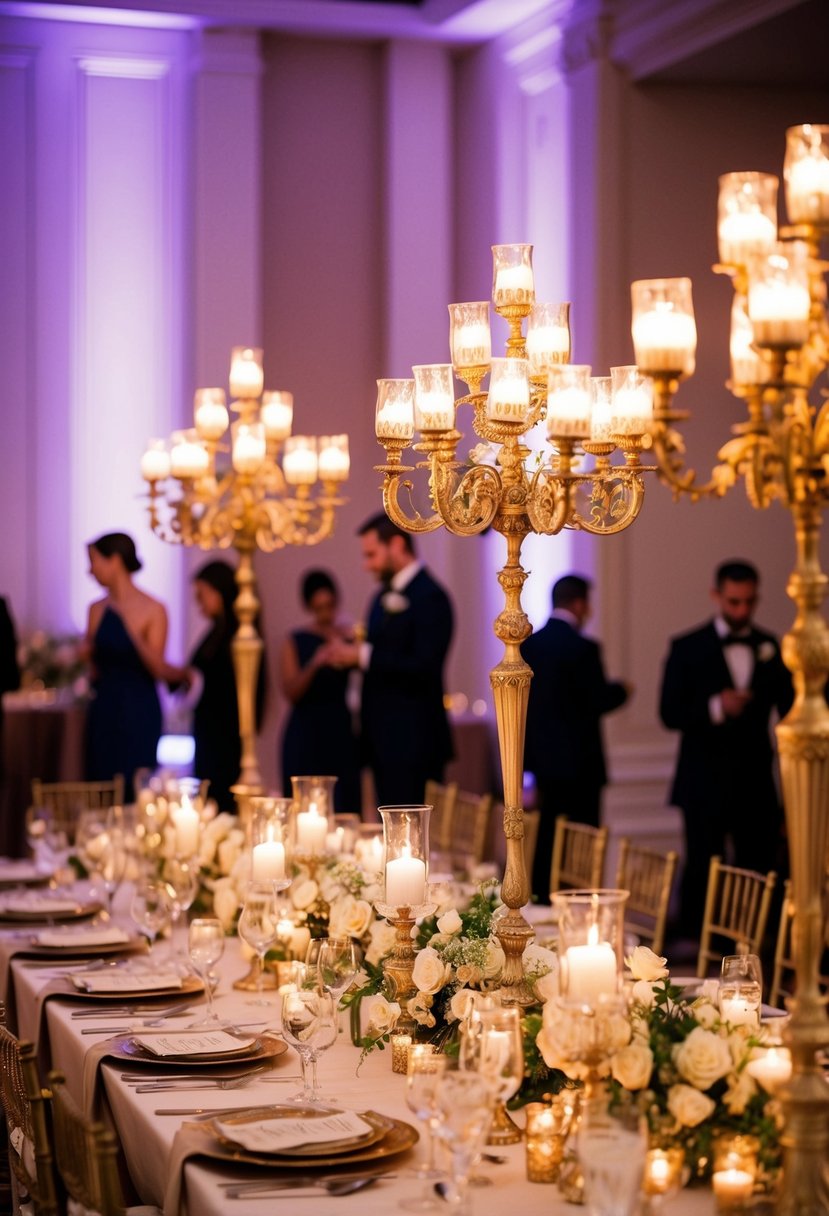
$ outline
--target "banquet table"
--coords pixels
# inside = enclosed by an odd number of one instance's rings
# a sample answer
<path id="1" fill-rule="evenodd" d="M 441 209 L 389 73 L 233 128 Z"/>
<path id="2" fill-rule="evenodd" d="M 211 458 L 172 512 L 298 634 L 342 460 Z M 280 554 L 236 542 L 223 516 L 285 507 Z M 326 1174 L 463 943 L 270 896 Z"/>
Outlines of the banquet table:
<path id="1" fill-rule="evenodd" d="M 162 1112 L 179 1108 L 224 1111 L 284 1102 L 299 1089 L 299 1061 L 291 1047 L 242 1089 L 175 1090 L 138 1095 L 121 1074 L 139 1072 L 139 1068 L 119 1060 L 103 1059 L 99 1068 L 107 1115 L 119 1138 L 137 1202 L 165 1206 L 165 1216 L 227 1216 L 270 1211 L 281 1202 L 282 1211 L 293 1210 L 294 1199 L 313 1194 L 315 1214 L 361 1213 L 365 1216 L 389 1216 L 403 1198 L 416 1195 L 423 1184 L 411 1175 L 412 1168 L 426 1157 L 424 1138 L 404 1154 L 366 1163 L 366 1170 L 393 1174 L 350 1196 L 332 1196 L 318 1189 L 229 1200 L 220 1183 L 268 1176 L 265 1168 L 199 1157 L 187 1159 L 181 1172 L 180 1198 L 171 1184 L 180 1174 L 174 1167 L 176 1134 L 189 1116 L 165 1116 Z M 84 1101 L 84 1071 L 89 1052 L 100 1052 L 110 1035 L 82 1032 L 112 1025 L 108 1002 L 101 1002 L 99 1016 L 72 1019 L 73 1010 L 90 1010 L 90 1003 L 67 994 L 46 1000 L 42 1018 L 38 996 L 47 985 L 56 986 L 55 971 L 61 961 L 43 960 L 46 970 L 17 953 L 10 960 L 15 1019 L 22 1035 L 40 1032 L 39 1058 L 66 1073 L 68 1087 L 80 1103 Z M 391 1072 L 391 1050 L 373 1052 L 360 1064 L 360 1051 L 351 1044 L 346 1015 L 342 1015 L 339 1042 L 320 1056 L 319 1075 L 324 1099 L 345 1110 L 370 1110 L 418 1125 L 405 1103 L 405 1077 Z M 487 1216 L 499 1209 L 521 1211 L 523 1216 L 555 1216 L 576 1210 L 564 1202 L 555 1186 L 527 1182 L 523 1143 L 492 1150 L 506 1160 L 499 1164 L 483 1163 L 481 1169 L 492 1185 L 472 1189 L 472 1206 L 475 1216 Z M 268 1006 L 253 1005 L 251 994 L 233 989 L 232 983 L 249 971 L 236 938 L 227 940 L 224 956 L 217 967 L 216 1012 L 236 1024 L 262 1022 L 250 1032 L 279 1026 L 277 995 Z M 685 1190 L 671 1202 L 672 1216 L 712 1216 L 716 1208 L 709 1189 Z M 0 942 L 25 944 L 19 930 L 1 929 Z M 189 1026 L 189 1016 L 171 1021 L 171 1030 Z M 165 1069 L 152 1067 L 153 1077 Z M 194 1016 L 204 1007 L 195 1003 Z"/>

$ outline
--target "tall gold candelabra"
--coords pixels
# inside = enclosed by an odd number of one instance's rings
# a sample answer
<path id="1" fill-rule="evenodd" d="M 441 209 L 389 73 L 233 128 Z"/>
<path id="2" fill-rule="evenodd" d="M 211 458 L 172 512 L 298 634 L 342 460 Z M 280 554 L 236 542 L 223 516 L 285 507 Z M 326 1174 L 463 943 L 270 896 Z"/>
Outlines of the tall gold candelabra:
<path id="1" fill-rule="evenodd" d="M 444 526 L 456 535 L 471 536 L 493 526 L 506 539 L 507 557 L 498 577 L 506 602 L 493 627 L 504 646 L 504 656 L 491 673 L 503 774 L 507 855 L 501 895 L 510 912 L 499 922 L 498 935 L 505 954 L 502 995 L 507 1002 L 526 1006 L 533 999 L 523 978 L 522 953 L 534 933 L 520 911 L 530 897 L 523 850 L 522 774 L 526 717 L 531 672 L 519 649 L 532 630 L 520 601 L 526 574 L 521 565 L 521 546 L 527 533 L 556 534 L 566 527 L 606 536 L 625 530 L 636 519 L 643 501 L 642 436 L 648 425 L 650 393 L 633 368 L 614 369 L 617 392 L 606 377 L 591 383 L 590 368 L 569 366 L 568 306 L 535 303 L 530 245 L 494 246 L 493 305 L 510 326 L 506 359 L 492 359 L 488 301 L 450 306 L 453 364 L 415 366 L 413 380 L 379 380 L 375 432 L 386 451 L 383 496 L 386 514 L 402 529 L 419 534 Z M 411 443 L 416 429 L 421 435 L 413 449 L 424 457 L 415 468 L 427 470 L 431 513 L 424 516 L 413 506 L 404 508 L 400 491 L 411 491 L 414 466 L 402 464 L 402 453 Z M 454 458 L 461 435 L 455 428 L 456 408 L 471 405 L 473 429 L 486 443 L 471 453 L 470 464 Z M 524 436 L 545 417 L 552 450 L 531 472 Z M 453 370 L 469 391 L 455 400 L 452 379 Z M 610 462 L 616 447 L 624 453 L 624 464 Z M 489 373 L 488 393 L 480 386 Z"/>
<path id="2" fill-rule="evenodd" d="M 337 508 L 347 501 L 338 492 L 349 471 L 348 439 L 346 434 L 322 437 L 292 436 L 293 398 L 289 392 L 263 390 L 262 350 L 236 347 L 232 353 L 230 375 L 231 411 L 239 414 L 231 430 L 231 462 L 223 471 L 218 468 L 218 454 L 229 450 L 222 443 L 229 426 L 229 414 L 222 388 L 198 389 L 195 395 L 194 428 L 173 433 L 170 441 L 151 440 L 140 467 L 149 488 L 149 518 L 151 530 L 165 541 L 209 550 L 233 547 L 239 556 L 236 578 L 238 594 L 234 604 L 239 625 L 232 641 L 242 751 L 240 776 L 233 790 L 243 818 L 248 819 L 248 798 L 263 791 L 255 747 L 257 678 L 264 648 L 255 625 L 260 606 L 252 555 L 258 548 L 268 553 L 283 547 L 313 545 L 333 534 Z"/>
<path id="3" fill-rule="evenodd" d="M 829 230 L 829 128 L 806 125 L 789 129 L 784 169 L 789 225 L 777 232 L 777 177 L 758 173 L 732 173 L 720 179 L 718 230 L 720 262 L 714 269 L 733 278 L 730 390 L 747 404 L 747 420 L 735 426 L 709 481 L 703 485 L 683 466 L 681 439 L 674 425 L 688 416 L 672 405 L 680 379 L 694 371 L 695 335 L 689 280 L 657 280 L 633 284 L 633 333 L 638 363 L 653 378 L 655 411 L 652 435 L 660 476 L 678 497 L 685 493 L 692 499 L 721 495 L 742 477 L 752 506 L 763 509 L 776 499 L 792 512 L 797 560 L 786 589 L 796 605 L 796 620 L 783 640 L 783 658 L 793 674 L 796 693 L 793 708 L 777 728 L 792 874 L 796 987 L 787 1034 L 793 1061 L 792 1081 L 780 1091 L 785 1113 L 783 1180 L 778 1210 L 786 1216 L 812 1216 L 829 1212 L 829 1091 L 815 1055 L 829 1040 L 826 1001 L 819 988 L 819 966 L 825 942 L 824 893 L 829 855 L 829 712 L 824 695 L 829 668 L 829 630 L 820 610 L 828 585 L 819 560 L 819 531 L 829 495 L 829 403 L 810 405 L 809 394 L 829 363 L 829 322 L 826 309 L 826 262 L 819 260 L 820 242 Z"/>

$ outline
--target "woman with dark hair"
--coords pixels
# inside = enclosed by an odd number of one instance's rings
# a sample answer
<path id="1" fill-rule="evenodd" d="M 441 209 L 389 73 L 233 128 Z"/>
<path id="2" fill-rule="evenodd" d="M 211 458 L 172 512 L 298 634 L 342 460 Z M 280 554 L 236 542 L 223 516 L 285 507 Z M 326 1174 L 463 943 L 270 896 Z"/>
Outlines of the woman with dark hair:
<path id="1" fill-rule="evenodd" d="M 235 811 L 235 802 L 230 787 L 238 781 L 241 762 L 241 747 L 236 684 L 232 658 L 231 644 L 238 625 L 234 604 L 237 593 L 234 568 L 226 562 L 217 560 L 205 564 L 196 572 L 193 581 L 196 602 L 211 626 L 191 657 L 190 666 L 200 671 L 203 682 L 201 694 L 194 711 L 193 730 L 195 741 L 194 771 L 197 777 L 210 781 L 209 796 L 216 800 L 220 810 Z"/>
<path id="2" fill-rule="evenodd" d="M 312 570 L 305 575 L 301 587 L 302 602 L 312 617 L 307 627 L 294 631 L 285 639 L 280 656 L 281 691 L 293 705 L 284 731 L 282 747 L 282 782 L 285 795 L 291 794 L 291 777 L 295 775 L 335 775 L 338 779 L 335 789 L 335 809 L 339 812 L 361 812 L 359 761 L 351 717 L 346 698 L 350 664 L 346 656 L 346 647 L 354 638 L 337 620 L 339 593 L 333 578 L 326 571 Z"/>
<path id="3" fill-rule="evenodd" d="M 165 606 L 133 585 L 132 575 L 142 568 L 132 538 L 123 532 L 102 535 L 88 545 L 90 573 L 107 594 L 89 606 L 86 639 L 87 652 L 92 668 L 93 699 L 87 716 L 86 771 L 89 780 L 109 780 L 119 773 L 124 775 L 126 801 L 133 799 L 133 777 L 137 768 L 155 768 L 157 747 L 162 725 L 162 714 L 156 686 L 157 679 L 182 679 L 183 669 L 173 667 L 164 660 L 168 624 Z"/>

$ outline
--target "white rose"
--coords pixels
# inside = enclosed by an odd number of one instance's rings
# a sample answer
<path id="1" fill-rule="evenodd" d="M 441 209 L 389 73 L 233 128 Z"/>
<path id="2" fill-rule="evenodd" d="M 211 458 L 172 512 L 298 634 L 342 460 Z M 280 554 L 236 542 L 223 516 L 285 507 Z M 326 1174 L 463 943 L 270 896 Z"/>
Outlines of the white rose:
<path id="1" fill-rule="evenodd" d="M 367 1022 L 368 1032 L 373 1038 L 390 1032 L 396 1024 L 401 1012 L 400 1005 L 396 1002 L 389 1002 L 382 994 L 378 994 L 368 998 L 368 1017 Z"/>
<path id="2" fill-rule="evenodd" d="M 221 922 L 226 932 L 232 927 L 239 905 L 238 897 L 233 884 L 229 879 L 218 879 L 215 884 L 213 892 L 213 908 L 216 916 Z"/>
<path id="3" fill-rule="evenodd" d="M 334 936 L 345 936 L 360 939 L 367 930 L 373 918 L 373 910 L 370 904 L 362 900 L 358 900 L 349 895 L 331 906 L 329 918 L 329 935 Z"/>
<path id="4" fill-rule="evenodd" d="M 686 1085 L 679 1084 L 671 1087 L 668 1092 L 667 1102 L 669 1110 L 679 1124 L 688 1127 L 695 1127 L 713 1114 L 716 1107 L 713 1101 L 694 1087 Z"/>
<path id="5" fill-rule="evenodd" d="M 467 1018 L 473 1006 L 476 995 L 475 990 L 465 987 L 457 990 L 451 999 L 449 1009 L 450 1019 L 453 1020 L 463 1021 Z"/>
<path id="6" fill-rule="evenodd" d="M 483 970 L 483 978 L 487 981 L 496 979 L 501 973 L 505 964 L 505 957 L 503 949 L 497 941 L 490 940 L 487 944 L 485 960 Z"/>
<path id="7" fill-rule="evenodd" d="M 365 954 L 365 962 L 375 966 L 390 953 L 394 945 L 396 934 L 396 929 L 385 921 L 374 921 L 369 928 L 370 944 Z"/>
<path id="8" fill-rule="evenodd" d="M 738 1116 L 742 1115 L 748 1102 L 757 1091 L 757 1085 L 755 1081 L 744 1069 L 741 1073 L 732 1073 L 728 1079 L 728 1086 L 722 1100 L 731 1115 Z"/>
<path id="9" fill-rule="evenodd" d="M 698 1025 L 683 1042 L 674 1046 L 672 1054 L 673 1061 L 680 1074 L 693 1086 L 701 1090 L 706 1090 L 717 1081 L 728 1074 L 732 1066 L 731 1054 L 727 1041 Z"/>
<path id="10" fill-rule="evenodd" d="M 690 1008 L 698 1023 L 705 1029 L 710 1030 L 719 1022 L 720 1015 L 718 1008 L 707 999 L 703 998 L 699 998 L 692 1002 Z"/>
<path id="11" fill-rule="evenodd" d="M 451 976 L 451 968 L 433 948 L 427 946 L 417 953 L 412 973 L 413 981 L 421 993 L 433 994 L 439 991 Z"/>
<path id="12" fill-rule="evenodd" d="M 233 830 L 219 844 L 217 849 L 218 863 L 223 874 L 229 874 L 242 852 L 245 840 L 244 835 L 241 831 Z"/>
<path id="13" fill-rule="evenodd" d="M 408 1011 L 418 1024 L 428 1028 L 434 1027 L 437 1021 L 431 1011 L 433 1000 L 432 995 L 421 991 L 408 1001 Z"/>
<path id="14" fill-rule="evenodd" d="M 632 1002 L 645 1008 L 649 1008 L 653 1006 L 655 1002 L 655 988 L 653 983 L 647 980 L 641 979 L 635 982 L 632 987 L 631 992 Z"/>
<path id="15" fill-rule="evenodd" d="M 669 973 L 666 965 L 667 959 L 657 955 L 646 946 L 637 946 L 625 961 L 635 980 L 645 980 L 651 982 L 666 978 Z"/>
<path id="16" fill-rule="evenodd" d="M 440 917 L 437 922 L 438 929 L 440 933 L 450 935 L 458 933 L 462 927 L 461 917 L 454 907 Z"/>
<path id="17" fill-rule="evenodd" d="M 615 1054 L 611 1060 L 611 1071 L 613 1078 L 627 1090 L 639 1090 L 645 1088 L 649 1083 L 653 1068 L 653 1055 L 650 1048 L 640 1043 L 631 1043 Z"/>
<path id="18" fill-rule="evenodd" d="M 292 885 L 291 890 L 291 899 L 294 906 L 297 910 L 304 911 L 313 905 L 318 898 L 319 890 L 318 884 L 309 878 L 297 884 Z"/>

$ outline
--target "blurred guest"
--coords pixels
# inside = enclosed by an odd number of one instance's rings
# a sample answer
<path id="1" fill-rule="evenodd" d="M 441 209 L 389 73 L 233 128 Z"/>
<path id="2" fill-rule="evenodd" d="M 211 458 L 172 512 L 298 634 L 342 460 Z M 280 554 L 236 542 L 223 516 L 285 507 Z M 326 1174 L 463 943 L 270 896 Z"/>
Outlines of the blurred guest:
<path id="1" fill-rule="evenodd" d="M 716 614 L 710 622 L 672 640 L 663 675 L 659 713 L 666 728 L 680 732 L 680 748 L 670 799 L 682 810 L 685 828 L 685 862 L 681 896 L 682 937 L 698 938 L 702 921 L 710 857 L 722 855 L 739 866 L 763 872 L 778 864 L 782 838 L 782 812 L 774 778 L 770 720 L 773 710 L 785 715 L 793 701 L 792 677 L 783 663 L 777 638 L 751 624 L 759 597 L 759 575 L 755 567 L 745 561 L 730 561 L 718 566 L 711 595 Z M 734 853 L 726 853 L 726 837 L 730 837 Z"/>
<path id="2" fill-rule="evenodd" d="M 293 631 L 284 641 L 280 656 L 280 674 L 282 691 L 292 706 L 283 734 L 281 765 L 283 789 L 286 796 L 291 794 L 291 777 L 301 775 L 332 775 L 338 777 L 334 797 L 336 812 L 359 812 L 361 807 L 360 772 L 357 742 L 347 701 L 348 682 L 353 660 L 353 632 L 338 621 L 339 592 L 333 577 L 324 570 L 311 570 L 304 576 L 301 586 L 301 600 L 310 617 L 306 627 Z"/>
<path id="3" fill-rule="evenodd" d="M 362 741 L 365 756 L 373 772 L 378 805 L 423 803 L 426 780 L 443 781 L 444 767 L 453 754 L 451 735 L 444 703 L 443 669 L 453 633 L 453 610 L 448 594 L 416 558 L 412 538 L 381 513 L 367 520 L 359 530 L 364 568 L 377 578 L 381 586 L 370 606 L 366 641 L 356 650 L 364 676 L 362 699 Z"/>
<path id="4" fill-rule="evenodd" d="M 599 644 L 581 633 L 590 615 L 590 582 L 572 573 L 557 580 L 552 589 L 552 614 L 546 624 L 523 643 L 522 655 L 534 672 L 530 685 L 524 766 L 535 775 L 539 799 L 540 819 L 532 878 L 532 893 L 546 903 L 550 893 L 550 875 L 556 815 L 599 827 L 602 793 L 607 777 L 600 718 L 623 705 L 631 692 L 629 685 L 606 679 Z"/>
<path id="5" fill-rule="evenodd" d="M 184 678 L 184 671 L 167 663 L 164 657 L 168 625 L 165 606 L 135 586 L 131 576 L 142 568 L 132 538 L 124 533 L 110 533 L 100 537 L 88 545 L 90 572 L 107 594 L 89 607 L 85 647 L 92 667 L 93 698 L 87 716 L 86 771 L 89 780 L 109 780 L 120 772 L 125 778 L 125 800 L 132 801 L 134 772 L 141 767 L 154 769 L 163 719 L 155 680 Z"/>

